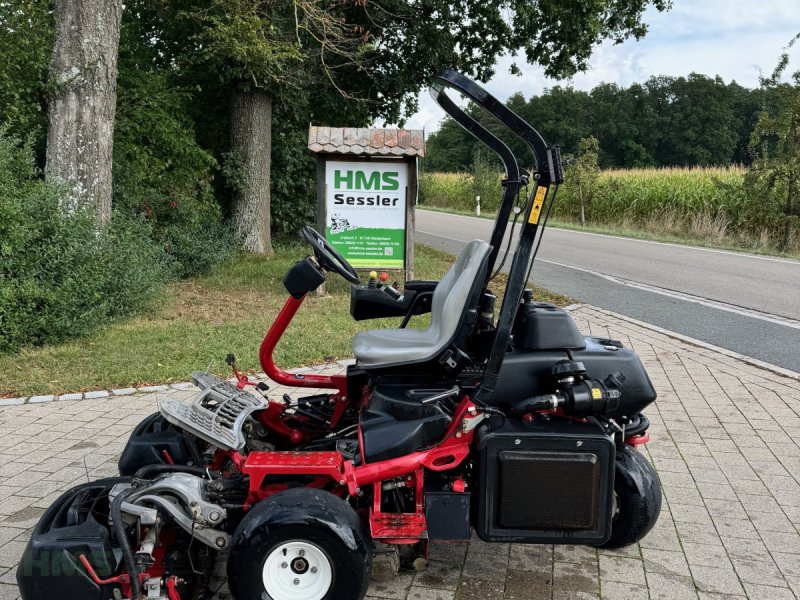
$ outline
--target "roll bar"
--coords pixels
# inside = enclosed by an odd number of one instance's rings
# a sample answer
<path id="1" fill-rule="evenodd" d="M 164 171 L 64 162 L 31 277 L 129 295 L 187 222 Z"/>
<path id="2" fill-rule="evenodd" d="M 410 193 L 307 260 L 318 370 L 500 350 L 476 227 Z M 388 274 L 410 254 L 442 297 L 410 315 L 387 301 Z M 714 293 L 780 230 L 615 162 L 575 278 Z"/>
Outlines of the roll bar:
<path id="1" fill-rule="evenodd" d="M 536 170 L 533 174 L 535 186 L 527 201 L 518 244 L 510 269 L 507 287 L 498 319 L 495 336 L 480 387 L 475 397 L 476 403 L 486 402 L 493 395 L 508 345 L 514 320 L 527 280 L 531 258 L 542 211 L 548 197 L 553 201 L 559 184 L 564 181 L 559 147 L 548 147 L 540 134 L 534 128 L 476 83 L 458 72 L 447 69 L 434 80 L 430 92 L 436 102 L 469 133 L 498 155 L 506 168 L 507 178 L 504 182 L 505 189 L 490 243 L 492 247 L 487 277 L 491 276 L 508 224 L 509 217 L 521 186 L 528 184 L 528 174 L 521 169 L 519 161 L 505 144 L 459 107 L 446 94 L 447 87 L 457 91 L 483 108 L 530 147 L 536 159 Z"/>

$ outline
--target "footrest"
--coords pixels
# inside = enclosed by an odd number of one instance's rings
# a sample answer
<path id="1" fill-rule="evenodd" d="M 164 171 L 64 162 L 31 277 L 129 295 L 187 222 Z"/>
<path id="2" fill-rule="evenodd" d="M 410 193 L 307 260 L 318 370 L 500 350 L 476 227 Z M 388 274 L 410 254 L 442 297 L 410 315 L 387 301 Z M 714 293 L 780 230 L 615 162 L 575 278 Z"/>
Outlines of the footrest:
<path id="1" fill-rule="evenodd" d="M 239 451 L 244 448 L 246 440 L 242 430 L 243 423 L 253 412 L 267 408 L 267 401 L 240 389 L 228 381 L 203 372 L 196 372 L 192 374 L 192 382 L 201 390 L 190 404 L 169 399 L 161 400 L 159 407 L 161 414 L 171 423 L 222 449 Z"/>
<path id="2" fill-rule="evenodd" d="M 373 539 L 427 539 L 427 523 L 424 514 L 408 513 L 381 513 L 376 516 L 373 512 L 370 516 L 371 531 Z"/>

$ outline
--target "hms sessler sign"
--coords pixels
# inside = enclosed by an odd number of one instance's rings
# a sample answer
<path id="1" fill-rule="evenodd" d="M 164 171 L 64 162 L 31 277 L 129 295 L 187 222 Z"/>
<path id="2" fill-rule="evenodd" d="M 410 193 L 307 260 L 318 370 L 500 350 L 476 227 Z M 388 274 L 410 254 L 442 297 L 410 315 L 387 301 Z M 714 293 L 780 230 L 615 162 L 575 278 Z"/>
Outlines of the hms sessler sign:
<path id="1" fill-rule="evenodd" d="M 356 267 L 403 268 L 404 262 L 405 239 L 406 200 L 408 180 L 408 164 L 400 162 L 326 161 L 326 237 L 347 260 Z"/>

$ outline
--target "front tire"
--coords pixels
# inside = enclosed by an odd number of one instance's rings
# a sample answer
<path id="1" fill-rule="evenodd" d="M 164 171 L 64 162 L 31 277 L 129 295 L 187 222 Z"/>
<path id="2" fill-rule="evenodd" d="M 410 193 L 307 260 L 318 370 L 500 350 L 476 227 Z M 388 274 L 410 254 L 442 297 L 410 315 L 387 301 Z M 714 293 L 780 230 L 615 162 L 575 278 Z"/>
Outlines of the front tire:
<path id="1" fill-rule="evenodd" d="M 252 509 L 244 518 L 234 534 L 228 562 L 228 578 L 231 591 L 237 600 L 308 600 L 361 599 L 366 595 L 371 567 L 371 543 L 358 516 L 345 501 L 327 492 L 305 488 L 295 488 L 274 495 Z"/>
<path id="2" fill-rule="evenodd" d="M 616 501 L 616 512 L 613 518 L 611 535 L 608 541 L 599 547 L 610 549 L 619 548 L 636 543 L 646 536 L 656 523 L 661 509 L 661 485 L 657 474 L 647 459 L 634 448 L 626 444 L 618 446 L 616 452 L 614 493 Z"/>

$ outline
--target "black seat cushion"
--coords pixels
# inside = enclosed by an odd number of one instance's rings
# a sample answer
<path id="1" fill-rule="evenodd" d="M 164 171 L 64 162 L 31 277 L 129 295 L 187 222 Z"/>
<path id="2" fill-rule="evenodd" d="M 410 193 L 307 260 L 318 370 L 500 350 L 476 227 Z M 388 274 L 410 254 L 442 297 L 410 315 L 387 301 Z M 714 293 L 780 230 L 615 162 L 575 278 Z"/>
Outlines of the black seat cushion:
<path id="1" fill-rule="evenodd" d="M 409 386 L 384 385 L 374 388 L 369 405 L 361 411 L 360 423 L 363 442 L 362 455 L 365 462 L 370 463 L 394 458 L 431 447 L 441 440 L 451 422 L 451 418 L 436 406 L 422 404 L 419 400 L 409 397 Z"/>

